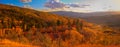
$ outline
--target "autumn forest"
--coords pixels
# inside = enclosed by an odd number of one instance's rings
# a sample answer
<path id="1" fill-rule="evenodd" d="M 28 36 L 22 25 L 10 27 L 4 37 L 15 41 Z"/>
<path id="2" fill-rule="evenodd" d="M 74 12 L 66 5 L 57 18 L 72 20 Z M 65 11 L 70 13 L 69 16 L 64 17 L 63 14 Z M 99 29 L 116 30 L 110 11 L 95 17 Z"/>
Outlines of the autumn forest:
<path id="1" fill-rule="evenodd" d="M 0 47 L 19 47 L 17 46 L 24 47 L 119 47 L 120 45 L 120 29 L 119 27 L 116 29 L 112 27 L 105 25 L 100 25 L 88 22 L 82 19 L 78 18 L 74 18 L 65 16 L 61 16 L 56 14 L 51 14 L 53 13 L 39 11 L 31 9 L 24 8 L 13 6 L 0 4 Z M 8 42 L 10 43 L 5 43 Z"/>

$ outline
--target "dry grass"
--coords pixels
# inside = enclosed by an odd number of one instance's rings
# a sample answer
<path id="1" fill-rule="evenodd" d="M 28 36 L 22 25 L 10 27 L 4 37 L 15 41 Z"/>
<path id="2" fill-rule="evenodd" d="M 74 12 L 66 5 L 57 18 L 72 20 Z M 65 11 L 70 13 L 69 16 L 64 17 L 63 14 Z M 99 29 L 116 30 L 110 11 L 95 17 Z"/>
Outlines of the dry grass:
<path id="1" fill-rule="evenodd" d="M 34 46 L 26 44 L 27 45 L 15 42 L 5 39 L 4 40 L 0 40 L 0 47 L 37 47 L 39 46 Z"/>

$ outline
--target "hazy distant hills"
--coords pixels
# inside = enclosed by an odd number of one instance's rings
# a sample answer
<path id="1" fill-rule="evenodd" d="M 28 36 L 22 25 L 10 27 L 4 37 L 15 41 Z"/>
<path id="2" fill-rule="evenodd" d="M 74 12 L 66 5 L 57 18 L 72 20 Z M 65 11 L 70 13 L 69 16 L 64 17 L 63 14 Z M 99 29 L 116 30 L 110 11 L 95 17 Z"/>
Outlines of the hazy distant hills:
<path id="1" fill-rule="evenodd" d="M 120 12 L 118 11 L 104 12 L 99 12 L 85 13 L 72 12 L 64 11 L 59 11 L 57 12 L 51 12 L 53 13 L 66 16 L 77 18 L 81 18 L 86 20 L 86 21 L 98 24 L 105 24 L 111 26 L 115 26 L 120 27 L 120 21 L 119 23 L 120 19 Z"/>
<path id="2" fill-rule="evenodd" d="M 113 11 L 107 12 L 109 11 L 105 12 L 95 12 L 87 13 L 77 12 L 65 11 L 53 11 L 52 13 L 58 14 L 61 15 L 65 15 L 75 17 L 82 17 L 95 16 L 99 16 L 112 15 L 120 15 L 120 11 Z"/>

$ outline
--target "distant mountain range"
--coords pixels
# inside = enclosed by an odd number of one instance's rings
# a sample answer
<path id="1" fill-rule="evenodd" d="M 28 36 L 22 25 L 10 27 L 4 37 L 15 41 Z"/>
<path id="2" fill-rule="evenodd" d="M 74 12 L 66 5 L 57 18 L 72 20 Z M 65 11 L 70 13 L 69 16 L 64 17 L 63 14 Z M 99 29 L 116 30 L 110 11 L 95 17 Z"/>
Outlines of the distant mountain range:
<path id="1" fill-rule="evenodd" d="M 52 12 L 52 13 L 66 16 L 71 17 L 77 18 L 81 18 L 89 22 L 95 23 L 98 24 L 108 25 L 114 27 L 112 26 L 116 27 L 120 27 L 120 21 L 119 23 L 120 19 L 120 12 L 118 11 L 104 12 L 99 12 L 85 13 L 72 12 L 66 11 L 55 11 L 57 12 Z"/>

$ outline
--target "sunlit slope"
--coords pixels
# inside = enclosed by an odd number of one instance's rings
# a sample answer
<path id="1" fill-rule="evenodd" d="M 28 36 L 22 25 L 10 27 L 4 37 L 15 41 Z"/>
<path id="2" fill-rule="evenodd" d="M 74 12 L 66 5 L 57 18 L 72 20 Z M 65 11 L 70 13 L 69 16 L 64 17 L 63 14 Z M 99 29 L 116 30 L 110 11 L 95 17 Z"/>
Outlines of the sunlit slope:
<path id="1" fill-rule="evenodd" d="M 38 46 L 32 46 L 33 45 L 27 44 L 25 45 L 25 44 L 22 44 L 12 41 L 6 39 L 3 40 L 0 40 L 0 47 L 38 47 Z M 40 47 L 40 46 L 39 47 Z"/>
<path id="2" fill-rule="evenodd" d="M 35 22 L 39 22 L 37 21 L 41 22 L 44 21 L 42 22 L 46 21 L 50 21 L 55 20 L 53 21 L 60 20 L 66 20 L 66 18 L 64 18 L 64 17 L 53 14 L 49 14 L 51 13 L 37 11 L 30 9 L 22 8 L 13 6 L 15 7 L 12 6 L 6 5 L 5 5 L 0 4 L 0 13 L 1 17 L 8 17 L 13 18 L 17 20 L 23 20 L 27 22 L 29 21 L 30 23 L 33 19 Z"/>

